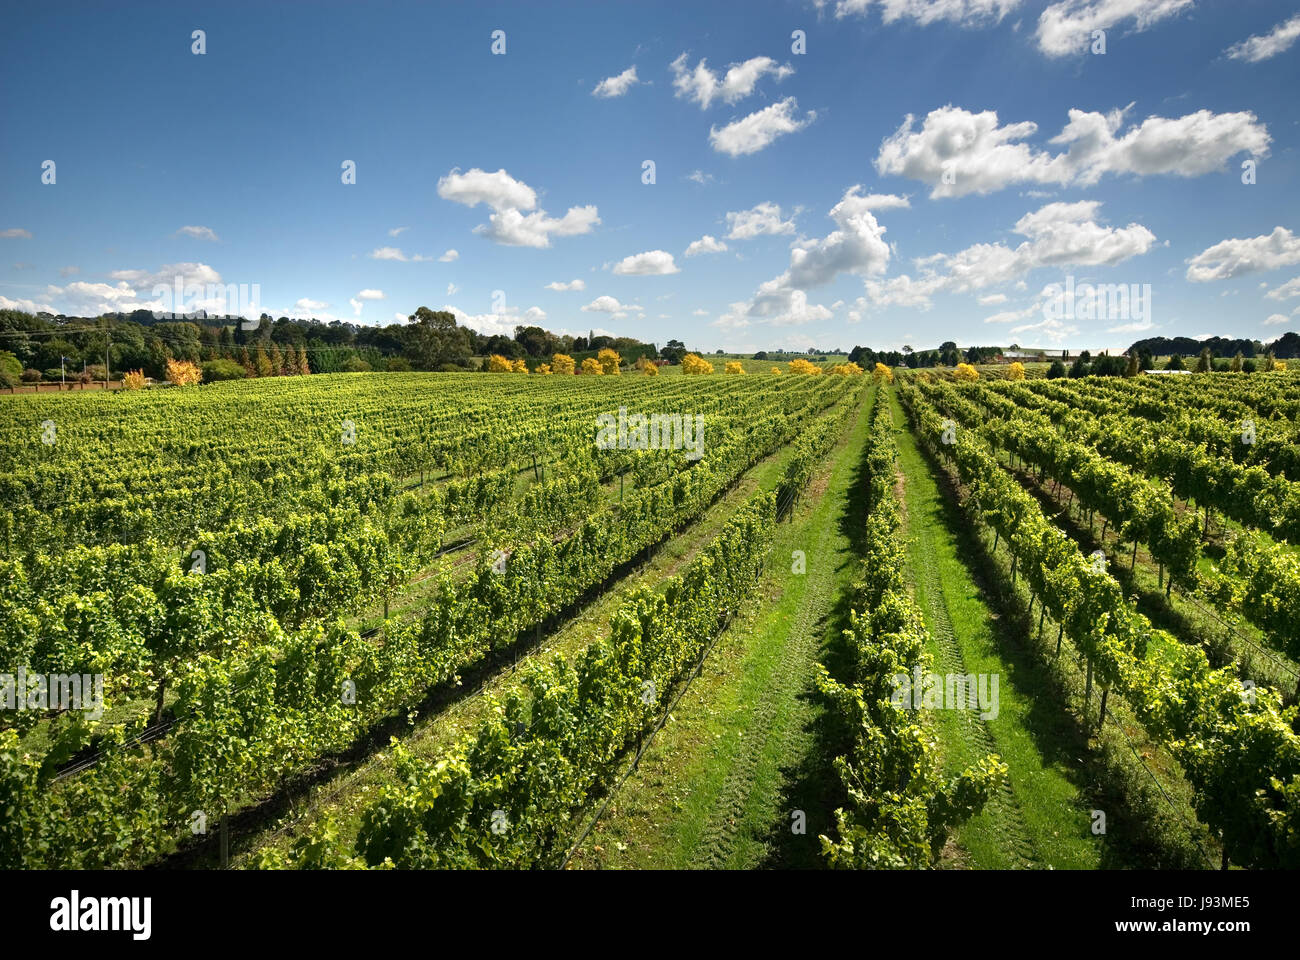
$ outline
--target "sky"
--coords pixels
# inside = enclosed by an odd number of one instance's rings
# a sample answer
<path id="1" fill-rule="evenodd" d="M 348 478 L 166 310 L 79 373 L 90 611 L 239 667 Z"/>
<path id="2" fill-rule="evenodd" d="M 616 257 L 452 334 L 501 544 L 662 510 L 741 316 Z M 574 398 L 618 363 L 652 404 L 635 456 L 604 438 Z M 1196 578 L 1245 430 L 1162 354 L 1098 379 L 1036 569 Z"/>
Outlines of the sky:
<path id="1" fill-rule="evenodd" d="M 1117 350 L 1146 335 L 1272 339 L 1300 325 L 1300 4 L 1265 0 L 749 0 L 743 3 L 54 3 L 10 7 L 0 42 L 0 307 L 91 316 L 109 310 L 196 308 L 388 324 L 428 305 L 488 334 L 531 323 L 574 334 L 598 331 L 709 350 L 935 347 L 942 342 Z"/>

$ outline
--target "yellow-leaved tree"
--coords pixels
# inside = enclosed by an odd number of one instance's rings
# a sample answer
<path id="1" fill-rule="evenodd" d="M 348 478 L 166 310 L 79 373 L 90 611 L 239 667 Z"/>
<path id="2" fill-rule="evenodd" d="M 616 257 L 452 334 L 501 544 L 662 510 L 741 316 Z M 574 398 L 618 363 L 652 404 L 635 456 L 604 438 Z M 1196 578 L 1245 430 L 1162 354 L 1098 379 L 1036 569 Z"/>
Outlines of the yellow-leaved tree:
<path id="1" fill-rule="evenodd" d="M 847 376 L 862 376 L 864 372 L 861 366 L 853 362 L 849 361 L 848 362 L 837 364 L 831 368 L 831 373 L 836 375 Z"/>
<path id="2" fill-rule="evenodd" d="M 621 357 L 615 350 L 608 348 L 604 348 L 599 350 L 596 358 L 604 375 L 619 375 L 621 372 L 620 368 L 622 362 Z"/>
<path id="3" fill-rule="evenodd" d="M 536 366 L 534 373 L 542 375 L 551 375 L 553 372 L 550 364 L 543 363 Z"/>
<path id="4" fill-rule="evenodd" d="M 771 374 L 776 375 L 782 375 L 782 370 L 777 366 L 773 366 L 770 371 Z"/>
<path id="5" fill-rule="evenodd" d="M 726 361 L 724 368 L 724 373 L 729 374 L 744 374 L 743 364 L 739 361 Z"/>
<path id="6" fill-rule="evenodd" d="M 1007 372 L 1007 379 L 1012 380 L 1021 380 L 1025 379 L 1025 369 L 1023 363 L 1019 361 L 1015 361 L 1009 365 Z"/>
<path id="7" fill-rule="evenodd" d="M 497 373 L 506 373 L 513 372 L 513 365 L 509 359 L 496 353 L 488 357 L 487 368 L 488 372 Z"/>
<path id="8" fill-rule="evenodd" d="M 953 373 L 953 379 L 960 381 L 976 381 L 979 377 L 979 372 L 969 363 L 962 362 L 958 364 Z"/>
<path id="9" fill-rule="evenodd" d="M 574 359 L 569 355 L 561 353 L 557 353 L 552 356 L 551 367 L 555 374 L 560 375 L 574 375 L 576 365 Z"/>
<path id="10" fill-rule="evenodd" d="M 603 371 L 599 362 L 594 358 L 588 357 L 582 361 L 581 371 L 583 375 L 602 375 Z"/>
<path id="11" fill-rule="evenodd" d="M 821 373 L 821 369 L 818 366 L 803 358 L 797 358 L 789 364 L 790 372 L 795 374 L 814 375 Z"/>
<path id="12" fill-rule="evenodd" d="M 124 374 L 122 378 L 123 387 L 128 390 L 138 390 L 143 388 L 145 384 L 145 378 L 141 370 L 133 370 Z"/>
<path id="13" fill-rule="evenodd" d="M 521 373 L 528 374 L 527 362 L 522 358 L 520 358 L 513 361 L 512 368 L 512 372 L 517 373 Z"/>
<path id="14" fill-rule="evenodd" d="M 657 364 L 653 362 L 648 362 L 642 369 L 642 374 L 646 376 L 659 376 L 659 369 Z"/>
<path id="15" fill-rule="evenodd" d="M 168 381 L 178 386 L 190 386 L 200 384 L 202 377 L 201 369 L 194 363 L 189 361 L 179 361 L 172 359 L 168 359 L 166 365 L 166 377 Z"/>
<path id="16" fill-rule="evenodd" d="M 714 367 L 710 362 L 693 353 L 689 353 L 682 357 L 681 364 L 683 368 L 683 374 L 696 375 L 710 374 L 714 372 Z"/>
<path id="17" fill-rule="evenodd" d="M 889 383 L 893 382 L 894 377 L 891 369 L 881 362 L 877 362 L 874 367 L 873 372 L 873 379 L 878 382 Z"/>

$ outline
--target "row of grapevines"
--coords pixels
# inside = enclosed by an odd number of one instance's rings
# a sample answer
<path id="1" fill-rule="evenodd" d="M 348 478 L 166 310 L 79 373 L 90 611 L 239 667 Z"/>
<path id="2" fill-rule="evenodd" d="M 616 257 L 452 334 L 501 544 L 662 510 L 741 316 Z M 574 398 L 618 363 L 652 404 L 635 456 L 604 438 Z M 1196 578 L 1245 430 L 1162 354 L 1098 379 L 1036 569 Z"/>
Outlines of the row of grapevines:
<path id="1" fill-rule="evenodd" d="M 866 474 L 868 509 L 862 582 L 855 587 L 856 596 L 849 629 L 843 632 L 852 652 L 852 675 L 842 684 L 819 666 L 818 689 L 828 702 L 833 724 L 849 749 L 833 763 L 849 802 L 836 811 L 836 838 L 820 837 L 824 852 L 833 867 L 863 869 L 930 867 L 945 841 L 949 829 L 978 812 L 1005 776 L 1007 767 L 993 754 L 959 776 L 944 780 L 940 771 L 933 734 L 924 727 L 915 711 L 894 702 L 896 677 L 930 672 L 931 664 L 924 621 L 904 582 L 905 555 L 898 537 L 899 513 L 893 492 L 896 450 L 889 404 L 878 397 L 870 435 Z"/>
<path id="2" fill-rule="evenodd" d="M 1260 688 L 1247 697 L 1231 666 L 1214 670 L 1199 647 L 1179 644 L 1135 611 L 1112 576 L 1091 565 L 1067 536 L 1047 520 L 1037 502 L 1004 470 L 986 443 L 972 430 L 958 430 L 954 443 L 945 443 L 943 419 L 914 387 L 900 389 L 920 439 L 956 468 L 975 513 L 1005 541 L 1035 594 L 1087 659 L 1104 689 L 1114 689 L 1126 699 L 1151 737 L 1164 743 L 1181 765 L 1194 791 L 1194 806 L 1200 819 L 1219 833 L 1227 856 L 1246 867 L 1300 867 L 1300 740 L 1295 731 L 1296 707 L 1284 708 L 1276 691 Z"/>

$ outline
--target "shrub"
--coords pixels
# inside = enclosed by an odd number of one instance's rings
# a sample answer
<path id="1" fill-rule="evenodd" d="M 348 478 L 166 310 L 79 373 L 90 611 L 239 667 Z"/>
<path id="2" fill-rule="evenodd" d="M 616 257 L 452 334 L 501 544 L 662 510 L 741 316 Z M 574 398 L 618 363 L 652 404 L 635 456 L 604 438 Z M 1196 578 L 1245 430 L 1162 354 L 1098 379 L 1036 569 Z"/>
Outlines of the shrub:
<path id="1" fill-rule="evenodd" d="M 699 375 L 710 374 L 714 372 L 714 367 L 710 362 L 693 353 L 689 353 L 683 356 L 681 363 L 684 374 L 693 375 Z"/>
<path id="2" fill-rule="evenodd" d="M 174 385 L 182 387 L 196 385 L 201 382 L 203 375 L 199 367 L 194 362 L 168 359 L 166 365 L 166 379 Z"/>
<path id="3" fill-rule="evenodd" d="M 953 379 L 960 381 L 965 381 L 970 382 L 979 379 L 979 372 L 969 363 L 962 362 L 958 364 L 953 373 Z"/>
<path id="4" fill-rule="evenodd" d="M 359 357 L 351 357 L 343 364 L 342 368 L 343 372 L 368 372 L 372 370 L 371 364 Z"/>
<path id="5" fill-rule="evenodd" d="M 594 358 L 588 357 L 582 362 L 581 371 L 583 375 L 603 375 L 603 370 L 601 364 Z"/>
<path id="6" fill-rule="evenodd" d="M 608 348 L 604 348 L 598 351 L 597 359 L 602 369 L 603 375 L 619 375 L 622 361 L 620 355 L 612 349 Z"/>
<path id="7" fill-rule="evenodd" d="M 1025 380 L 1025 368 L 1023 363 L 1019 361 L 1015 361 L 1008 366 L 1007 373 L 1007 379 L 1012 380 Z"/>
<path id="8" fill-rule="evenodd" d="M 229 359 L 220 358 L 203 363 L 201 369 L 203 382 L 214 382 L 241 379 L 247 377 L 247 372 L 241 364 Z"/>
<path id="9" fill-rule="evenodd" d="M 724 373 L 729 374 L 744 374 L 743 364 L 739 361 L 727 361 L 724 366 Z"/>
<path id="10" fill-rule="evenodd" d="M 551 367 L 555 374 L 560 375 L 574 375 L 576 365 L 574 359 L 569 355 L 561 353 L 557 353 L 552 356 Z"/>
<path id="11" fill-rule="evenodd" d="M 386 368 L 388 372 L 409 372 L 413 369 L 412 365 L 408 359 L 404 357 L 390 357 L 386 363 Z"/>
<path id="12" fill-rule="evenodd" d="M 128 390 L 138 390 L 143 388 L 145 384 L 145 378 L 141 370 L 127 371 L 122 378 L 123 387 Z"/>
<path id="13" fill-rule="evenodd" d="M 487 372 L 492 373 L 507 373 L 514 372 L 513 365 L 510 360 L 503 356 L 498 354 L 492 354 L 488 359 L 486 367 Z"/>
<path id="14" fill-rule="evenodd" d="M 803 358 L 797 358 L 789 364 L 789 371 L 794 374 L 811 375 L 819 374 L 821 370 L 818 366 Z"/>
<path id="15" fill-rule="evenodd" d="M 891 368 L 880 362 L 876 362 L 873 371 L 873 379 L 879 382 L 892 383 L 894 378 Z"/>

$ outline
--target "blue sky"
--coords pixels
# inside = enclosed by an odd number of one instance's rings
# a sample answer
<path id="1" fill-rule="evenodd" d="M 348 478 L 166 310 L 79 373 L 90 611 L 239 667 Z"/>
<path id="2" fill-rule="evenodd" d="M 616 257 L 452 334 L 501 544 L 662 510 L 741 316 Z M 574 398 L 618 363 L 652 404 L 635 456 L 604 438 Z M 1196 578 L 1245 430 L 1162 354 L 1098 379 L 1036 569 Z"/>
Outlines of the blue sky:
<path id="1" fill-rule="evenodd" d="M 1294 2 L 1177 0 L 750 0 L 744 4 L 482 3 L 31 5 L 8 12 L 0 66 L 0 110 L 7 144 L 0 161 L 0 306 L 84 313 L 158 305 L 157 284 L 257 284 L 257 311 L 387 324 L 422 305 L 453 308 L 468 324 L 489 332 L 528 322 L 576 333 L 593 329 L 707 349 L 934 346 L 941 342 L 1117 348 L 1148 334 L 1272 338 L 1300 326 L 1300 106 L 1300 23 Z M 1121 284 L 1139 297 L 1065 304 L 1051 284 Z M 505 31 L 505 54 L 492 54 L 493 30 Z M 1255 183 L 1243 183 L 1242 161 L 1255 160 Z M 194 55 L 192 31 L 202 29 L 207 52 Z M 55 183 L 41 183 L 44 161 L 54 160 Z M 654 161 L 654 183 L 643 183 L 645 160 Z M 350 159 L 356 183 L 340 182 Z"/>

